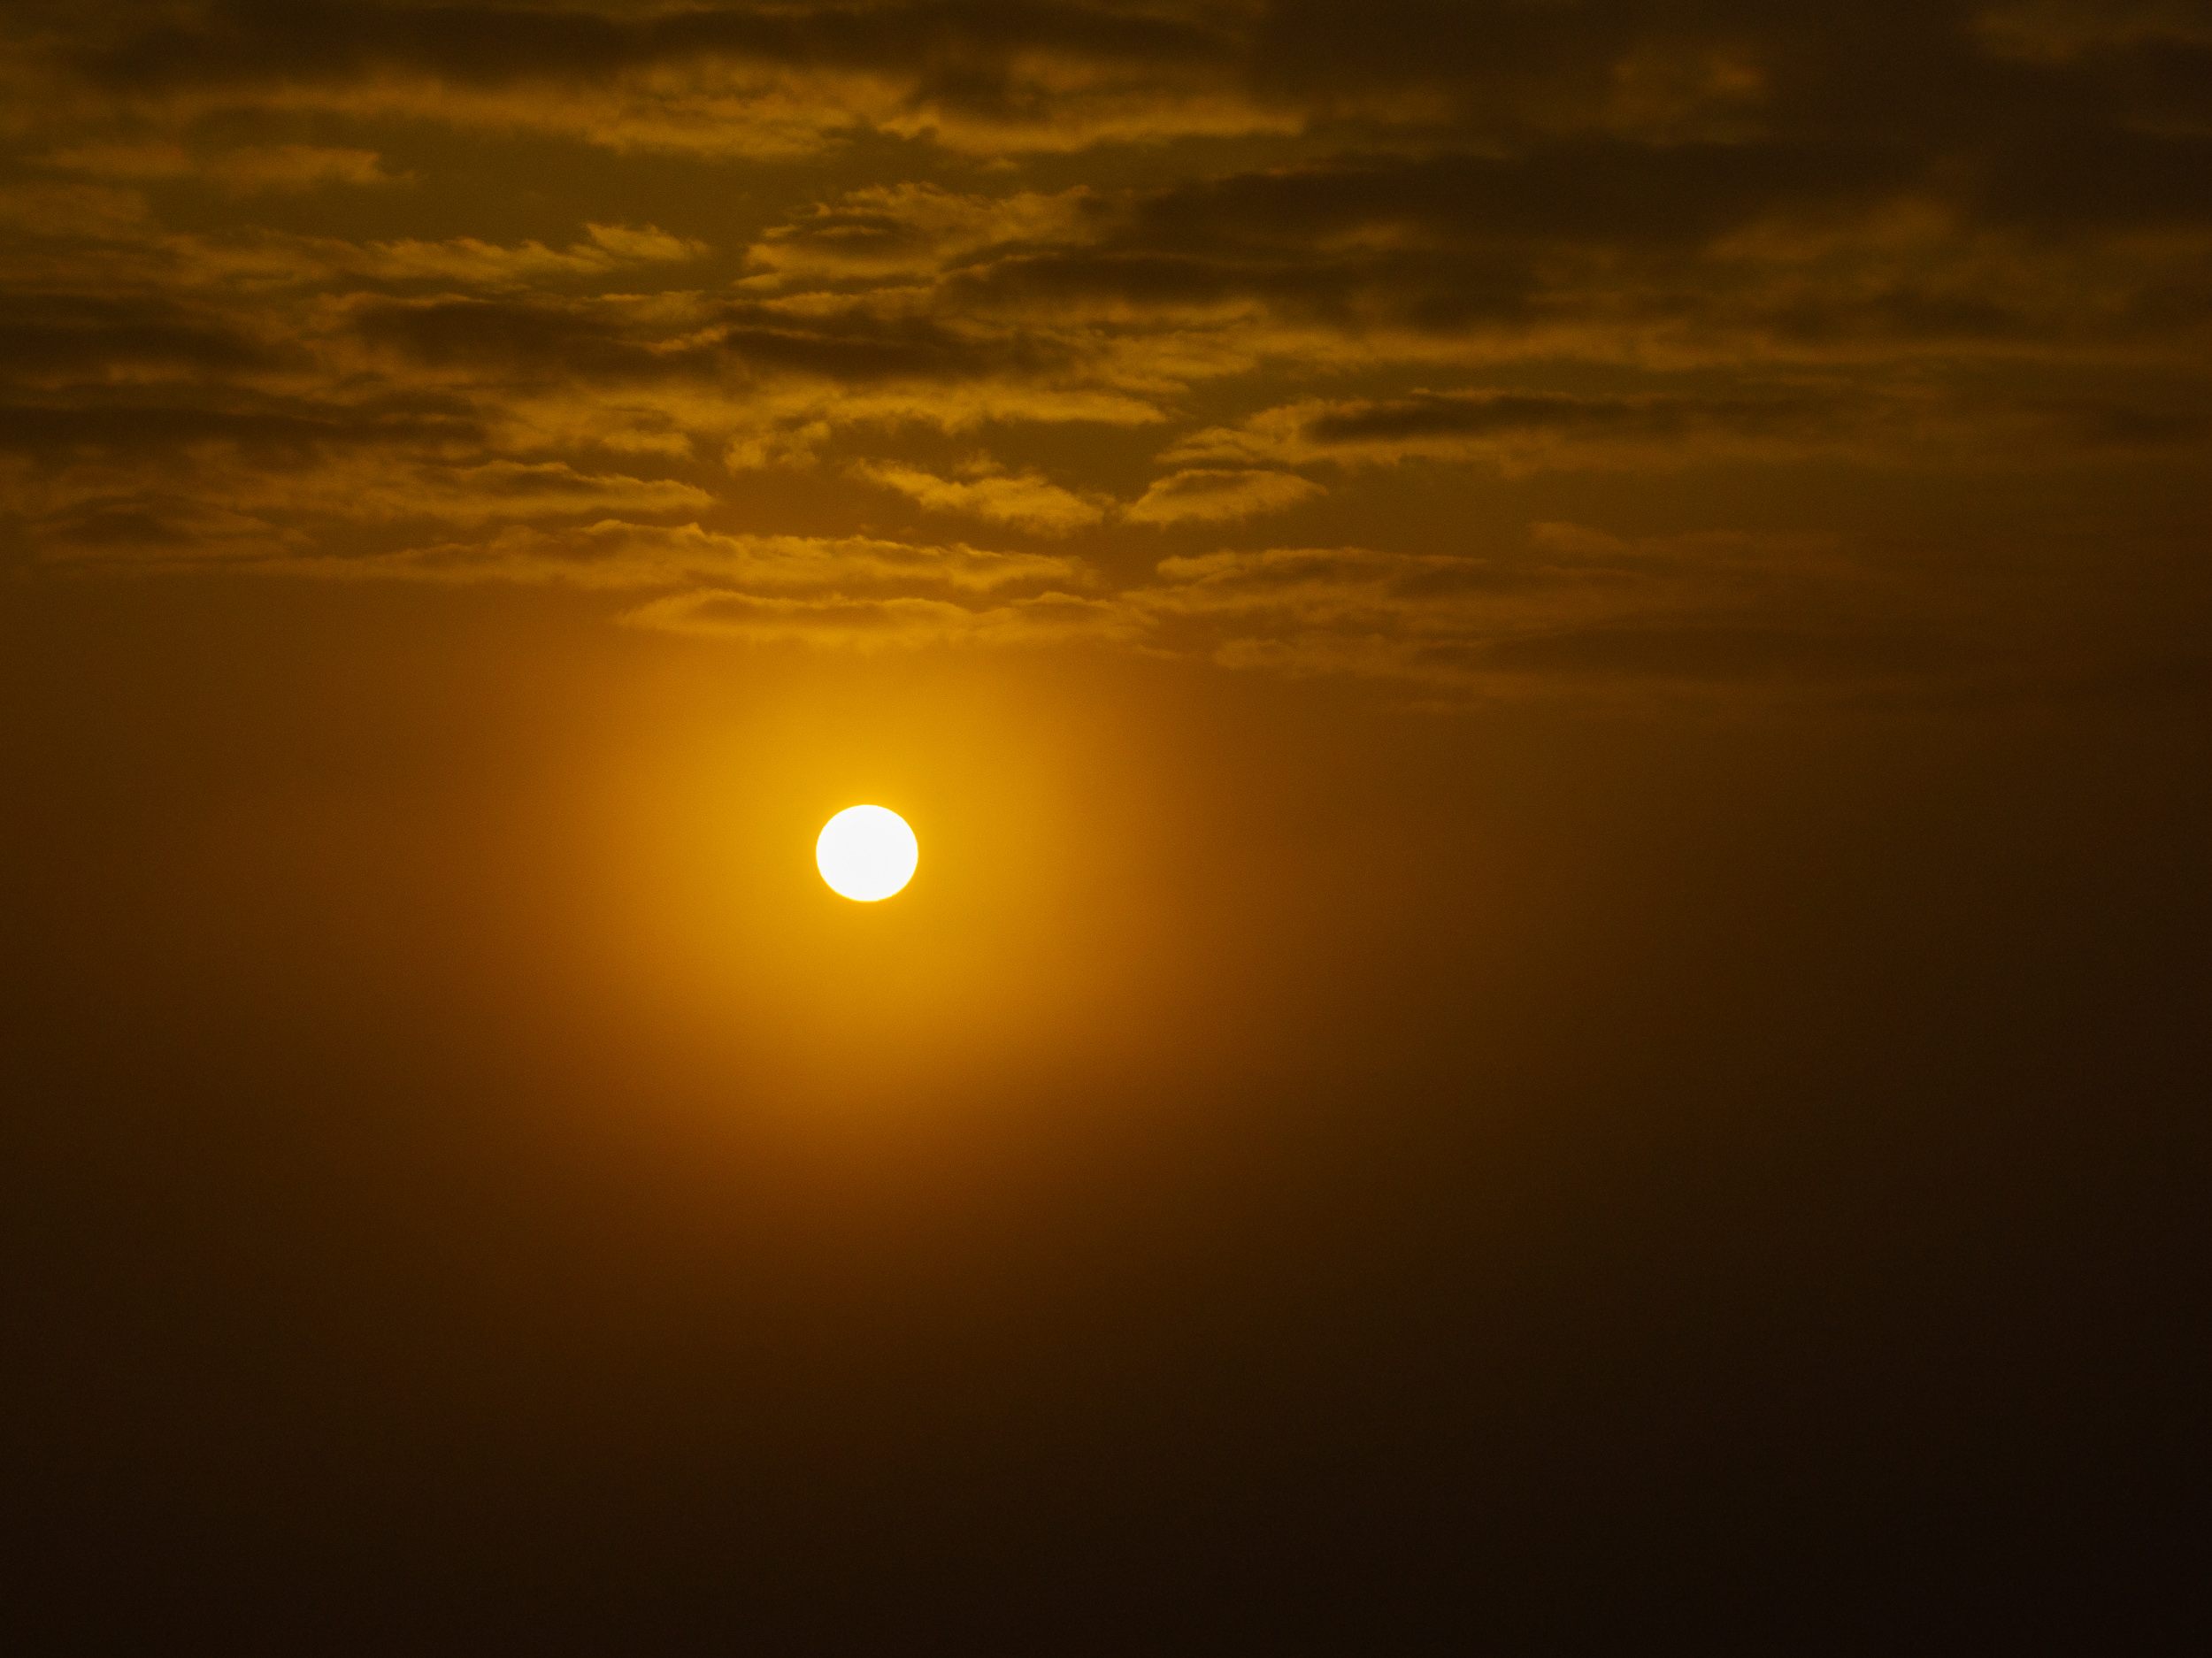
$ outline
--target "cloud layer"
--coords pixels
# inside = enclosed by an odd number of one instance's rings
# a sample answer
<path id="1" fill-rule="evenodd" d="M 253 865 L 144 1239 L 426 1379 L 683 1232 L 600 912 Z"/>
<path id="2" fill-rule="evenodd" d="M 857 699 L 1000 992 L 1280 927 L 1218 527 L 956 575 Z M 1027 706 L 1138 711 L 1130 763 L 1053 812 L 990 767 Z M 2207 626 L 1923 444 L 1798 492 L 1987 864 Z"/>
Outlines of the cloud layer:
<path id="1" fill-rule="evenodd" d="M 1763 8 L 1240 0 L 1137 4 L 884 4 L 764 7 L 32 4 L 12 10 L 0 76 L 0 538 L 20 571 L 212 567 L 645 590 L 626 619 L 733 638 L 851 644 L 1110 642 L 1300 672 L 1378 674 L 1436 687 L 1924 679 L 2080 636 L 2086 549 L 2108 518 L 2103 644 L 2126 649 L 2116 594 L 2170 613 L 2185 580 L 2164 552 L 2200 525 L 2212 281 L 2212 16 L 2195 4 Z M 2007 476 L 2063 510 L 1946 517 L 1931 501 L 2001 501 Z"/>

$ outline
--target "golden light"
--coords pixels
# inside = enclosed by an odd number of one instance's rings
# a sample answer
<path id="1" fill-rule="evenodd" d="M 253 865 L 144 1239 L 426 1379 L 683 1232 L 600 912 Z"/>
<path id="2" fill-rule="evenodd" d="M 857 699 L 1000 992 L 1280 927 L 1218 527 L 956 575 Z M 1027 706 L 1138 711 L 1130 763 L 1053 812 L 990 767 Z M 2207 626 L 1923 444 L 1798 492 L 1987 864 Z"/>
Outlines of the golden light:
<path id="1" fill-rule="evenodd" d="M 899 892 L 911 878 L 918 861 L 918 845 L 911 828 L 895 813 L 876 805 L 856 805 L 837 813 L 824 827 L 817 841 L 817 864 L 826 882 L 842 896 L 859 902 L 878 902 Z"/>

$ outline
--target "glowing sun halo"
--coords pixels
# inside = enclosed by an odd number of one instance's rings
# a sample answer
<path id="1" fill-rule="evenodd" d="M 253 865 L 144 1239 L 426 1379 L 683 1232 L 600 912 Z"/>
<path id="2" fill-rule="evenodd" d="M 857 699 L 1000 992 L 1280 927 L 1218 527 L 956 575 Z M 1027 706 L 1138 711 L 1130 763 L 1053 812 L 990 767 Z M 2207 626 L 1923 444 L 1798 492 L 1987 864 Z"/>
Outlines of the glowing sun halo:
<path id="1" fill-rule="evenodd" d="M 817 843 L 817 864 L 826 884 L 844 897 L 861 902 L 876 902 L 897 894 L 910 879 L 918 861 L 918 844 L 911 829 L 897 814 L 877 805 L 857 805 L 838 812 L 822 829 Z"/>

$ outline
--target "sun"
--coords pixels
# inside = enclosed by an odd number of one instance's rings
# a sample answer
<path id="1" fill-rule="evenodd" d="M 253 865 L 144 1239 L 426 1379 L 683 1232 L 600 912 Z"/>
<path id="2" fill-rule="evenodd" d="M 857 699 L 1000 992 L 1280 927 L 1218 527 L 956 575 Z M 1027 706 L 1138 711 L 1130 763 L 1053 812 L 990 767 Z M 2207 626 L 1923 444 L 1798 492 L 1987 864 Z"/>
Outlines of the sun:
<path id="1" fill-rule="evenodd" d="M 822 829 L 817 843 L 817 864 L 826 882 L 841 895 L 859 902 L 874 902 L 891 897 L 906 886 L 916 870 L 919 847 L 911 828 L 895 812 L 876 805 L 856 805 L 838 812 Z"/>

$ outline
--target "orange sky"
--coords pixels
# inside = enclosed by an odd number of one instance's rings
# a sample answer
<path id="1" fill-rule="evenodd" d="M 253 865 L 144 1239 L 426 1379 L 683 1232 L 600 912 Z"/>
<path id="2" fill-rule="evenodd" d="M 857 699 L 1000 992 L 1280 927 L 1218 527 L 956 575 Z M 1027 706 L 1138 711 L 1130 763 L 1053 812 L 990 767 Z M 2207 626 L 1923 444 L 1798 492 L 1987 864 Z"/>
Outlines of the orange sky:
<path id="1" fill-rule="evenodd" d="M 236 1647 L 495 1650 L 589 1631 L 587 1650 L 1272 1652 L 1576 1647 L 1848 1646 L 1939 1580 L 1966 1629 L 2152 1626 L 2185 1458 L 2212 970 L 2204 874 L 2212 363 L 2212 12 L 2197 0 L 1767 5 L 1587 0 L 898 0 L 718 5 L 12 0 L 0 19 L 0 891 L 12 1103 L 0 1108 L 8 1475 L 34 1542 L 23 1651 L 218 1635 Z M 853 907 L 814 875 L 819 825 L 863 800 L 906 815 L 923 857 L 906 893 Z"/>

